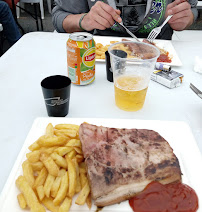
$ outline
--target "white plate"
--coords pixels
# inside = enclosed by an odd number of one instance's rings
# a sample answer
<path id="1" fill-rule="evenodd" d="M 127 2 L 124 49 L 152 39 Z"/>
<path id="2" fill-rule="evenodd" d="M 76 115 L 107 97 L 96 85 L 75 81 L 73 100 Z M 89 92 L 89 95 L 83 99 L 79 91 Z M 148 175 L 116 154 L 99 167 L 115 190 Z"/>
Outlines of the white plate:
<path id="1" fill-rule="evenodd" d="M 167 64 L 173 66 L 182 66 L 182 63 L 180 59 L 177 54 L 177 53 L 174 48 L 171 41 L 169 40 L 155 40 L 156 45 L 164 49 L 169 52 L 169 56 L 172 57 L 172 62 L 170 63 L 164 63 L 162 64 Z M 110 43 L 110 41 L 120 41 L 124 38 L 122 37 L 116 37 L 98 36 L 94 36 L 94 39 L 96 43 L 100 43 L 104 45 L 109 45 Z M 96 59 L 97 62 L 105 62 L 105 59 Z M 131 39 L 132 41 L 132 38 L 128 38 L 128 37 L 125 39 Z M 142 41 L 142 39 L 139 40 Z"/>
<path id="2" fill-rule="evenodd" d="M 53 125 L 61 123 L 69 123 L 80 124 L 85 121 L 89 123 L 110 127 L 128 128 L 151 129 L 156 131 L 160 133 L 169 143 L 173 149 L 180 161 L 181 168 L 184 175 L 183 182 L 191 186 L 196 192 L 198 196 L 199 200 L 199 204 L 202 203 L 202 187 L 201 189 L 202 169 L 201 165 L 202 163 L 202 158 L 193 136 L 188 125 L 183 122 L 153 121 L 142 120 L 122 119 L 121 120 L 115 119 L 90 119 L 84 118 L 80 119 L 68 118 L 37 118 L 34 122 L 32 127 L 28 135 L 16 161 L 7 181 L 3 190 L 1 194 L 0 201 L 0 212 L 22 212 L 23 210 L 19 207 L 16 196 L 19 192 L 15 185 L 15 181 L 18 176 L 22 174 L 22 170 L 21 165 L 26 157 L 26 153 L 29 152 L 28 147 L 32 143 L 37 140 L 38 137 L 44 134 L 47 124 L 51 122 Z M 127 200 L 119 204 L 106 207 L 101 212 L 132 212 Z M 88 206 L 79 206 L 73 203 L 70 212 L 84 211 L 89 211 Z M 93 206 L 91 211 L 96 212 L 96 206 Z M 201 212 L 201 209 L 197 210 Z"/>

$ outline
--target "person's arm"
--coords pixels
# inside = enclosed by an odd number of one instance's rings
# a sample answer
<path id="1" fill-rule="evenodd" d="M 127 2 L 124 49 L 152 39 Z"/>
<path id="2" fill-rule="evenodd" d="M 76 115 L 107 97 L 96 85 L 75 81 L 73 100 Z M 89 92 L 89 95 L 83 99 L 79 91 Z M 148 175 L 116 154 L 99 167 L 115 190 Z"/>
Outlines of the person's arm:
<path id="1" fill-rule="evenodd" d="M 194 5 L 192 8 L 189 2 L 185 0 L 175 0 L 175 1 L 167 5 L 166 16 L 170 15 L 174 15 L 173 16 L 169 21 L 169 24 L 173 30 L 180 31 L 185 29 L 189 27 L 193 23 L 197 16 L 197 13 L 194 13 L 193 14 L 192 10 L 195 12 L 194 7 Z"/>
<path id="2" fill-rule="evenodd" d="M 89 8 L 87 0 L 55 0 L 55 3 L 57 5 L 53 8 L 52 13 L 52 22 L 57 32 L 66 32 L 66 31 L 63 27 L 63 22 L 66 17 L 70 15 L 76 14 L 80 14 L 89 12 Z M 70 25 L 73 24 L 74 20 L 76 23 L 73 25 L 76 25 L 77 21 L 73 19 L 73 23 L 72 21 L 70 21 Z"/>
<path id="3" fill-rule="evenodd" d="M 95 3 L 95 4 L 90 10 L 83 18 L 83 19 L 80 24 L 81 24 L 81 28 L 79 25 L 79 22 L 84 13 L 80 14 L 69 14 L 64 18 L 63 19 L 62 23 L 62 27 L 65 31 L 69 33 L 77 31 L 82 31 L 83 28 L 86 31 L 93 31 L 91 30 L 95 29 L 106 30 L 104 29 L 109 28 L 113 25 L 115 21 L 120 22 L 122 21 L 120 17 L 120 11 L 114 9 L 108 5 L 100 1 L 99 1 Z"/>

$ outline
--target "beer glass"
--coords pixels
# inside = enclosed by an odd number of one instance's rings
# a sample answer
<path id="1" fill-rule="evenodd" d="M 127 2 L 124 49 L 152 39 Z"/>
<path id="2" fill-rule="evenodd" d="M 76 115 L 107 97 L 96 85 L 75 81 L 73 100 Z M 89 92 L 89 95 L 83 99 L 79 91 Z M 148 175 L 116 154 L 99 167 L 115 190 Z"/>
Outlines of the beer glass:
<path id="1" fill-rule="evenodd" d="M 111 65 L 113 73 L 114 86 L 115 92 L 115 102 L 118 107 L 123 110 L 128 111 L 135 111 L 139 110 L 143 107 L 151 75 L 151 74 L 154 69 L 156 61 L 160 54 L 160 51 L 153 45 L 141 42 L 124 41 L 113 44 L 109 47 L 108 51 L 110 55 Z M 127 52 L 127 58 L 122 58 L 116 55 L 114 50 L 121 50 Z"/>

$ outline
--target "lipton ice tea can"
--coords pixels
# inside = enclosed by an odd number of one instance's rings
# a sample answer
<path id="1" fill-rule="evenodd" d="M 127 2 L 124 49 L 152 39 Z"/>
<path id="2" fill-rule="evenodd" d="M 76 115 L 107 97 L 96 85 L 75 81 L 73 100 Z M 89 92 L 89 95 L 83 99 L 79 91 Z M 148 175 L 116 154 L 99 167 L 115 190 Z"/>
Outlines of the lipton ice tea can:
<path id="1" fill-rule="evenodd" d="M 70 34 L 69 38 L 67 42 L 67 57 L 68 75 L 71 80 L 73 84 L 80 85 L 85 85 L 89 84 L 94 81 L 95 77 L 95 43 L 91 34 L 83 32 L 78 32 Z"/>

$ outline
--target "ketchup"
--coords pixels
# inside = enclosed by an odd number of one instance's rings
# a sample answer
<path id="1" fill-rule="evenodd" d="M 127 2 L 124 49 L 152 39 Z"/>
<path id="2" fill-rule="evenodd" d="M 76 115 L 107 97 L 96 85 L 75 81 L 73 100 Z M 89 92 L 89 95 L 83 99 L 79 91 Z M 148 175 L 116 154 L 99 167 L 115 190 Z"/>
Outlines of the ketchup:
<path id="1" fill-rule="evenodd" d="M 172 183 L 165 185 L 163 185 L 158 182 L 151 182 L 144 190 L 144 191 L 140 193 L 131 199 L 130 198 L 129 203 L 134 212 L 196 212 L 198 208 L 198 198 L 194 190 L 190 187 L 184 184 L 180 183 Z"/>
<path id="2" fill-rule="evenodd" d="M 157 59 L 157 62 L 165 62 L 170 63 L 173 61 L 169 58 L 168 54 L 169 53 L 165 54 L 161 54 Z"/>

